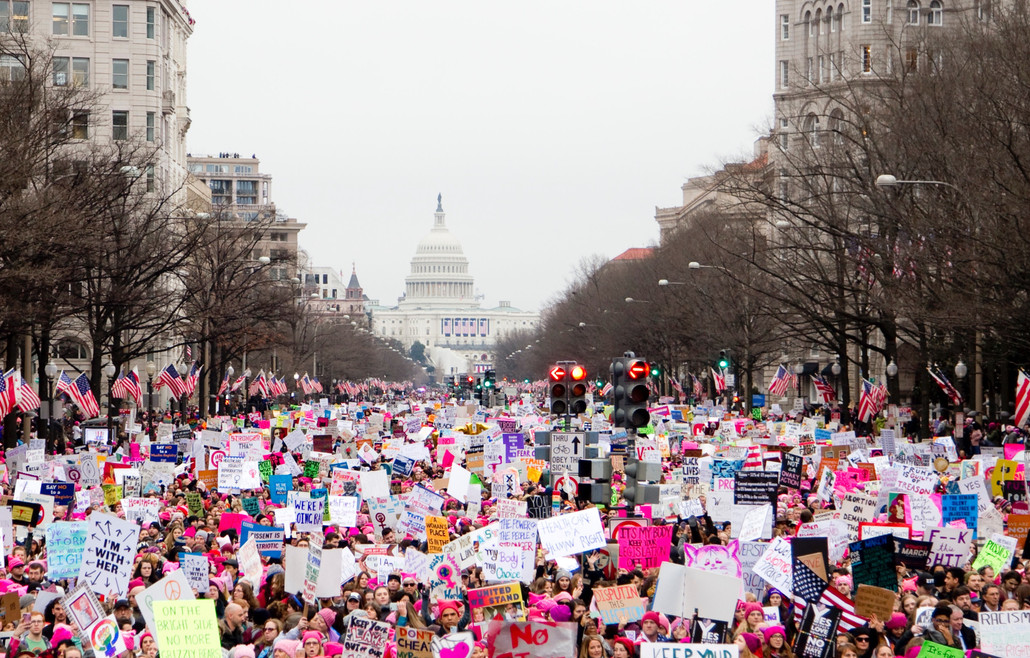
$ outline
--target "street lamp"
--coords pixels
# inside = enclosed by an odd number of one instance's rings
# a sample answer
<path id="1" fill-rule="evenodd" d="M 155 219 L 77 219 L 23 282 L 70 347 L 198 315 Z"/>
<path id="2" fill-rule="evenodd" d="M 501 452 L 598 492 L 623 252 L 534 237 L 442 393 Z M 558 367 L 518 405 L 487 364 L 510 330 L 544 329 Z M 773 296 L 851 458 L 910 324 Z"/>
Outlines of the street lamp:
<path id="1" fill-rule="evenodd" d="M 184 425 L 187 424 L 186 411 L 187 399 L 187 395 L 185 392 L 180 396 L 179 407 L 180 422 Z M 183 362 L 176 366 L 180 377 L 187 373 L 188 365 Z"/>
<path id="2" fill-rule="evenodd" d="M 725 272 L 731 272 L 728 268 L 722 266 L 716 265 L 705 265 L 695 261 L 688 262 L 688 269 L 694 270 L 703 269 L 716 269 L 721 270 Z"/>
<path id="3" fill-rule="evenodd" d="M 47 379 L 47 384 L 49 395 L 49 422 L 48 420 L 49 427 L 47 436 L 51 441 L 51 450 L 54 431 L 54 400 L 53 379 L 57 376 L 58 367 L 51 361 L 48 362 L 44 369 L 45 375 Z"/>
<path id="4" fill-rule="evenodd" d="M 145 368 L 148 379 L 148 397 L 149 433 L 152 443 L 155 437 L 154 416 L 153 404 L 152 397 L 153 393 L 152 382 L 157 369 L 154 361 L 148 359 Z"/>
<path id="5" fill-rule="evenodd" d="M 108 442 L 113 444 L 112 428 L 113 388 L 114 376 L 116 372 L 116 368 L 111 362 L 104 366 L 103 371 L 108 379 L 108 394 L 107 417 L 107 430 Z"/>
<path id="6" fill-rule="evenodd" d="M 794 372 L 797 377 L 797 384 L 798 398 L 803 398 L 802 393 L 801 376 L 804 372 L 804 365 L 802 362 L 798 361 L 793 368 Z"/>
<path id="7" fill-rule="evenodd" d="M 226 412 L 229 413 L 230 402 L 231 398 L 231 384 L 230 382 L 230 386 L 226 390 Z M 231 382 L 231 381 L 231 379 L 235 371 L 230 362 L 226 369 L 226 379 Z"/>
<path id="8" fill-rule="evenodd" d="M 661 279 L 657 282 L 660 287 L 664 287 L 672 285 L 686 285 L 686 282 L 670 281 L 667 279 Z"/>
<path id="9" fill-rule="evenodd" d="M 886 368 L 886 372 L 887 376 L 892 378 L 898 375 L 898 367 L 892 357 L 890 362 Z"/>
<path id="10" fill-rule="evenodd" d="M 968 373 L 968 368 L 964 362 L 960 359 L 955 366 L 954 371 L 956 376 L 960 379 L 964 379 Z"/>
<path id="11" fill-rule="evenodd" d="M 898 180 L 895 175 L 887 174 L 880 174 L 875 181 L 876 186 L 882 188 L 888 188 L 895 187 L 899 185 L 933 185 L 949 187 L 961 193 L 961 190 L 956 185 L 944 181 L 930 180 Z"/>
<path id="12" fill-rule="evenodd" d="M 625 300 L 626 303 L 654 303 L 650 300 L 641 300 L 635 299 L 631 297 L 626 297 Z"/>

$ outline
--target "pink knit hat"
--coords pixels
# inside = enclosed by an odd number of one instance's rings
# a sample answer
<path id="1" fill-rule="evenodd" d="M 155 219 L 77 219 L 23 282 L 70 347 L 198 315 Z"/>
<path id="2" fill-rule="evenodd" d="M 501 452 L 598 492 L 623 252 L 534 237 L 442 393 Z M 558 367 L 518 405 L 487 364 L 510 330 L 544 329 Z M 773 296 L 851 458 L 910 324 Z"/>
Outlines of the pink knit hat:
<path id="1" fill-rule="evenodd" d="M 297 640 L 288 639 L 281 637 L 274 642 L 274 650 L 280 650 L 286 653 L 290 658 L 294 658 L 301 643 Z"/>
<path id="2" fill-rule="evenodd" d="M 331 627 L 335 621 L 337 615 L 332 609 L 328 608 L 323 608 L 318 611 L 318 613 L 321 617 L 325 623 L 327 627 Z"/>

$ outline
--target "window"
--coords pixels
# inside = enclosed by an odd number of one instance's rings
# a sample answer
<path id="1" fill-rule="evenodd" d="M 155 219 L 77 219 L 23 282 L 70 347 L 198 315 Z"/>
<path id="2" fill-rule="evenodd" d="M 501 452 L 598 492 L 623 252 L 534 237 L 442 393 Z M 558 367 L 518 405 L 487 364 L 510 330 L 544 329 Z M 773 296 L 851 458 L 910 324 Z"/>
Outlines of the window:
<path id="1" fill-rule="evenodd" d="M 845 76 L 846 70 L 845 66 L 846 66 L 845 54 L 843 50 L 837 52 L 837 69 L 840 77 L 842 80 Z"/>
<path id="2" fill-rule="evenodd" d="M 154 192 L 156 188 L 156 174 L 154 165 L 148 165 L 146 168 L 146 192 Z"/>
<path id="3" fill-rule="evenodd" d="M 72 84 L 76 86 L 88 86 L 89 82 L 90 60 L 87 58 L 72 58 Z"/>
<path id="4" fill-rule="evenodd" d="M 812 83 L 814 71 L 813 70 L 813 57 L 808 57 L 806 63 L 806 81 L 810 84 Z"/>
<path id="5" fill-rule="evenodd" d="M 862 0 L 862 23 L 867 24 L 872 22 L 872 13 L 871 0 Z"/>
<path id="6" fill-rule="evenodd" d="M 56 35 L 89 36 L 89 17 L 90 5 L 83 3 L 52 3 L 53 23 L 52 33 Z"/>
<path id="7" fill-rule="evenodd" d="M 990 0 L 975 0 L 975 7 L 977 19 L 982 22 L 990 19 Z"/>
<path id="8" fill-rule="evenodd" d="M 146 142 L 154 142 L 155 140 L 156 112 L 147 112 L 146 117 Z"/>
<path id="9" fill-rule="evenodd" d="M 212 191 L 212 203 L 219 204 L 231 203 L 232 185 L 231 180 L 213 179 L 207 182 Z"/>
<path id="10" fill-rule="evenodd" d="M 76 86 L 84 86 L 88 84 L 88 78 L 89 62 L 88 58 L 78 58 L 54 57 L 52 61 L 52 76 L 54 85 L 59 87 L 68 86 L 69 82 Z M 69 65 L 72 69 L 71 75 L 69 75 Z"/>
<path id="11" fill-rule="evenodd" d="M 122 141 L 128 139 L 129 125 L 129 111 L 112 111 L 112 139 Z"/>
<path id="12" fill-rule="evenodd" d="M 907 24 L 912 25 L 918 25 L 919 23 L 920 4 L 915 0 L 908 0 L 907 5 Z"/>
<path id="13" fill-rule="evenodd" d="M 906 72 L 913 73 L 918 71 L 918 51 L 914 48 L 909 48 L 906 50 L 905 67 Z"/>
<path id="14" fill-rule="evenodd" d="M 824 55 L 818 55 L 818 82 L 821 83 L 825 82 L 826 70 L 826 59 Z"/>
<path id="15" fill-rule="evenodd" d="M 786 151 L 789 146 L 789 130 L 788 132 L 789 124 L 788 119 L 784 118 L 781 118 L 779 124 L 779 146 L 782 151 Z"/>
<path id="16" fill-rule="evenodd" d="M 89 138 L 89 112 L 85 111 L 74 111 L 72 118 L 72 131 L 71 135 L 72 139 L 84 140 Z"/>
<path id="17" fill-rule="evenodd" d="M 814 28 L 811 22 L 811 12 L 806 12 L 804 20 L 806 28 L 806 31 L 809 37 L 813 36 L 813 32 Z"/>
<path id="18" fill-rule="evenodd" d="M 781 40 L 789 40 L 790 28 L 790 22 L 789 15 L 785 14 L 780 16 L 781 36 Z"/>
<path id="19" fill-rule="evenodd" d="M 125 59 L 114 59 L 112 63 L 112 87 L 115 89 L 128 89 L 129 67 L 129 60 Z"/>
<path id="20" fill-rule="evenodd" d="M 128 38 L 128 31 L 129 9 L 129 5 L 112 5 L 112 36 L 118 38 Z"/>
<path id="21" fill-rule="evenodd" d="M 239 174 L 244 173 L 252 173 L 253 168 L 251 166 L 237 165 L 234 168 L 235 173 Z"/>
<path id="22" fill-rule="evenodd" d="M 844 30 L 844 25 L 843 21 L 844 15 L 844 7 L 843 3 L 838 5 L 837 14 L 837 21 L 841 32 L 845 31 Z"/>
<path id="23" fill-rule="evenodd" d="M 824 27 L 822 15 L 822 10 L 820 9 L 816 11 L 815 18 L 815 23 L 817 26 L 817 30 L 819 35 L 824 35 Z"/>
<path id="24" fill-rule="evenodd" d="M 861 45 L 862 59 L 862 72 L 867 74 L 872 72 L 872 64 L 871 45 Z"/>
<path id="25" fill-rule="evenodd" d="M 927 25 L 940 26 L 943 24 L 943 6 L 941 0 L 932 0 L 929 6 L 930 10 L 928 16 Z"/>
<path id="26" fill-rule="evenodd" d="M 888 24 L 893 24 L 893 0 L 885 0 L 886 12 L 885 10 L 886 22 Z"/>
<path id="27" fill-rule="evenodd" d="M 28 32 L 29 2 L 25 1 L 11 0 L 0 0 L 0 31 L 21 32 Z"/>
<path id="28" fill-rule="evenodd" d="M 146 86 L 147 90 L 151 91 L 155 90 L 156 62 L 153 60 L 147 60 L 146 79 Z"/>
<path id="29" fill-rule="evenodd" d="M 779 169 L 778 185 L 779 197 L 783 200 L 789 200 L 789 183 L 788 174 L 786 169 Z"/>
<path id="30" fill-rule="evenodd" d="M 148 6 L 146 10 L 146 39 L 154 39 L 156 30 L 156 7 Z"/>
<path id="31" fill-rule="evenodd" d="M 789 60 L 781 60 L 779 68 L 780 69 L 779 82 L 780 89 L 787 89 L 789 84 Z"/>
<path id="32" fill-rule="evenodd" d="M 236 194 L 237 196 L 236 203 L 244 205 L 248 204 L 252 205 L 257 203 L 257 185 L 256 181 L 246 180 L 241 180 L 236 182 Z M 274 239 L 275 234 L 272 234 Z"/>
<path id="33" fill-rule="evenodd" d="M 4 55 L 0 54 L 0 82 L 9 82 L 23 80 L 25 76 L 25 67 L 23 62 L 19 57 L 10 55 Z"/>
<path id="34" fill-rule="evenodd" d="M 842 109 L 836 108 L 830 112 L 829 126 L 834 144 L 839 145 L 843 144 L 844 117 Z"/>
<path id="35" fill-rule="evenodd" d="M 830 27 L 830 32 L 834 34 L 837 30 L 837 27 L 832 7 L 827 8 L 826 20 Z"/>
<path id="36" fill-rule="evenodd" d="M 812 148 L 819 148 L 819 135 L 820 123 L 819 118 L 815 113 L 810 113 L 805 120 L 804 129 L 809 138 Z"/>

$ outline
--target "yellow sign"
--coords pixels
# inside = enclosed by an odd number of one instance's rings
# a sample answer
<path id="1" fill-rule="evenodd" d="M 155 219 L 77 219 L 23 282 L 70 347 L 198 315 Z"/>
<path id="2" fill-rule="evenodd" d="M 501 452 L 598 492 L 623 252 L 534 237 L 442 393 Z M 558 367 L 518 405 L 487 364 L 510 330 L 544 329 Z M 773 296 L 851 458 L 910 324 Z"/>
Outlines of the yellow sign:
<path id="1" fill-rule="evenodd" d="M 212 598 L 196 600 L 154 601 L 153 607 L 158 644 L 163 658 L 221 658 L 222 654 L 218 623 Z"/>
<path id="2" fill-rule="evenodd" d="M 121 501 L 122 497 L 122 485 L 116 485 L 104 484 L 103 486 L 105 506 L 113 507 Z"/>
<path id="3" fill-rule="evenodd" d="M 437 516 L 428 516 L 425 518 L 426 524 L 426 531 L 429 554 L 438 554 L 442 552 L 443 546 L 449 542 L 448 522 L 446 518 Z"/>

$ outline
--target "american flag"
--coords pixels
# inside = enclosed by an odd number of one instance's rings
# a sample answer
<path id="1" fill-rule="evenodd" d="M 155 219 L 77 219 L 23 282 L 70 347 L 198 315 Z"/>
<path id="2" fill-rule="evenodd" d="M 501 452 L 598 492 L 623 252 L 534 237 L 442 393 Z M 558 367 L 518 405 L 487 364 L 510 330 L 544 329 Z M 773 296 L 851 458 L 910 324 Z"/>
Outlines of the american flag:
<path id="1" fill-rule="evenodd" d="M 827 381 L 825 377 L 816 374 L 812 374 L 811 378 L 823 403 L 828 403 L 836 401 L 836 393 L 833 386 Z"/>
<path id="2" fill-rule="evenodd" d="M 142 391 L 139 379 L 137 368 L 133 366 L 133 369 L 126 375 L 120 372 L 118 377 L 111 388 L 112 397 L 122 399 L 127 395 L 131 396 L 135 402 L 137 407 L 141 406 Z"/>
<path id="3" fill-rule="evenodd" d="M 323 386 L 319 381 L 317 377 L 313 377 L 311 381 L 312 388 L 315 392 L 322 393 L 323 391 Z"/>
<path id="4" fill-rule="evenodd" d="M 313 387 L 310 378 L 306 372 L 303 377 L 299 379 L 298 383 L 304 394 L 307 395 L 311 394 L 313 391 Z"/>
<path id="5" fill-rule="evenodd" d="M 711 369 L 712 376 L 715 389 L 717 394 L 722 392 L 726 387 L 725 381 L 725 377 L 722 373 L 718 373 L 713 369 Z"/>
<path id="6" fill-rule="evenodd" d="M 189 374 L 185 380 L 186 393 L 187 397 L 192 397 L 197 385 L 203 366 L 195 362 L 193 362 L 191 366 Z"/>
<path id="7" fill-rule="evenodd" d="M 693 385 L 693 390 L 695 398 L 699 398 L 703 397 L 704 393 L 704 386 L 700 379 L 699 379 L 692 374 L 690 374 Z"/>
<path id="8" fill-rule="evenodd" d="M 254 395 L 259 394 L 263 397 L 268 397 L 269 395 L 268 385 L 266 380 L 264 371 L 262 369 L 258 375 L 250 385 L 248 392 L 249 395 Z"/>
<path id="9" fill-rule="evenodd" d="M 217 395 L 220 396 L 228 390 L 229 386 L 229 373 L 227 369 L 225 374 L 218 390 Z"/>
<path id="10" fill-rule="evenodd" d="M 100 416 L 100 409 L 91 389 L 89 379 L 85 373 L 81 373 L 74 381 L 66 373 L 62 371 L 57 382 L 56 389 L 67 394 L 89 418 Z"/>
<path id="11" fill-rule="evenodd" d="M 0 378 L 0 417 L 5 416 L 13 410 L 15 403 L 15 388 L 12 386 L 9 378 L 16 370 L 13 368 Z"/>
<path id="12" fill-rule="evenodd" d="M 251 374 L 251 370 L 248 368 L 234 381 L 230 389 L 231 392 L 235 392 L 243 385 L 245 381 Z"/>
<path id="13" fill-rule="evenodd" d="M 1025 425 L 1030 418 L 1030 379 L 1024 371 L 1020 370 L 1017 379 L 1016 404 L 1014 418 L 1014 422 L 1017 427 L 1021 427 Z"/>
<path id="14" fill-rule="evenodd" d="M 176 397 L 181 397 L 187 391 L 184 382 L 173 364 L 168 364 L 160 373 L 155 381 L 154 388 L 159 389 L 164 386 L 167 386 L 172 395 Z"/>
<path id="15" fill-rule="evenodd" d="M 831 586 L 824 590 L 819 600 L 820 603 L 840 609 L 842 613 L 840 618 L 839 629 L 845 631 L 850 631 L 867 624 L 868 620 L 856 614 L 854 602 Z M 795 604 L 794 611 L 796 625 L 800 627 L 804 610 L 807 605 L 805 600 L 795 594 L 794 600 Z"/>
<path id="16" fill-rule="evenodd" d="M 878 411 L 877 399 L 879 394 L 876 386 L 868 380 L 863 379 L 859 402 L 858 413 L 858 417 L 861 422 L 869 422 Z"/>
<path id="17" fill-rule="evenodd" d="M 963 399 L 961 394 L 950 382 L 939 368 L 931 369 L 929 366 L 927 369 L 929 373 L 941 389 L 949 398 L 952 404 L 957 406 L 962 404 Z"/>
<path id="18" fill-rule="evenodd" d="M 284 376 L 277 379 L 273 378 L 273 382 L 275 383 L 275 395 L 282 395 L 288 393 L 288 389 Z"/>
<path id="19" fill-rule="evenodd" d="M 781 364 L 778 368 L 769 386 L 769 393 L 781 397 L 785 395 L 791 383 L 791 373 Z"/>
<path id="20" fill-rule="evenodd" d="M 606 397 L 612 391 L 613 387 L 612 382 L 606 382 L 600 392 L 601 397 Z"/>
<path id="21" fill-rule="evenodd" d="M 13 370 L 12 383 L 9 385 L 14 389 L 15 403 L 23 412 L 31 411 L 40 407 L 41 401 L 36 391 L 25 381 L 17 370 Z"/>

